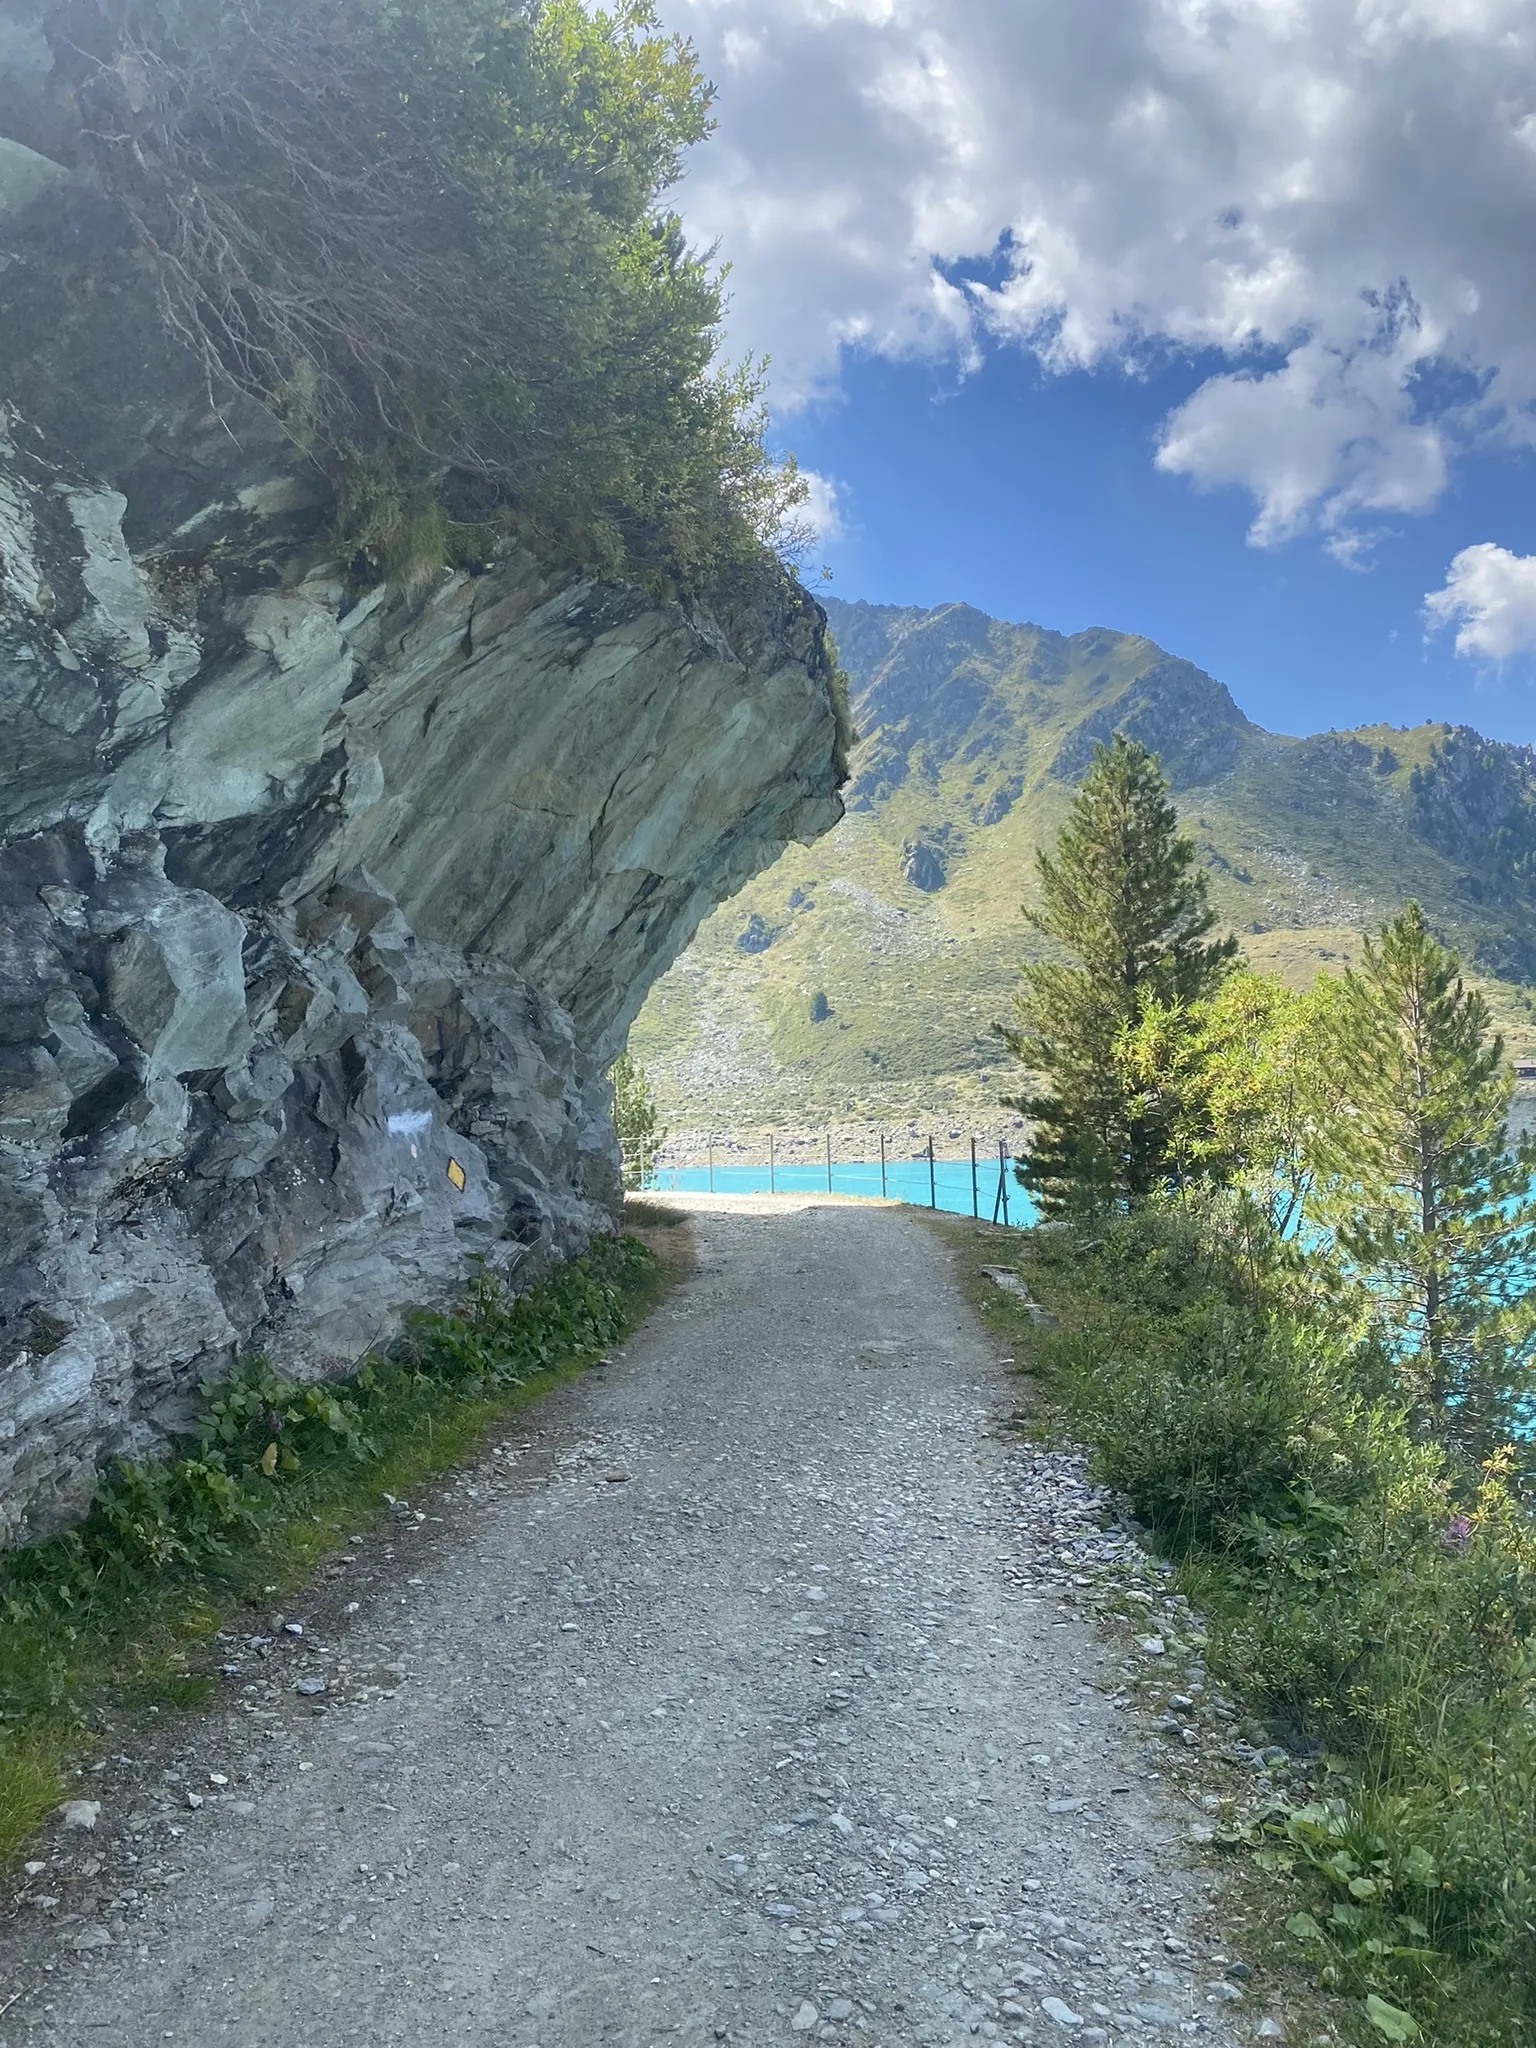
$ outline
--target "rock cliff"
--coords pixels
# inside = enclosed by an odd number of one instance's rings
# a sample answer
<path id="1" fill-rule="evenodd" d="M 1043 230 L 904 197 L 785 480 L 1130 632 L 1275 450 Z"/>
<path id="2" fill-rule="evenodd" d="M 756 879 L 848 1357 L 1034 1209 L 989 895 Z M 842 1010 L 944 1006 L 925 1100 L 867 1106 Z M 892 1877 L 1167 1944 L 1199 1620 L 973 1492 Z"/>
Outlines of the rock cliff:
<path id="1" fill-rule="evenodd" d="M 513 554 L 475 575 L 444 571 L 425 592 L 366 586 L 325 553 L 325 510 L 268 421 L 216 413 L 157 334 L 128 253 L 81 232 L 93 201 L 0 140 L 0 358 L 8 367 L 0 442 L 0 1545 L 80 1513 L 103 1458 L 148 1452 L 182 1421 L 194 1386 L 252 1350 L 312 1374 L 339 1369 L 391 1334 L 406 1307 L 451 1293 L 476 1258 L 529 1271 L 609 1227 L 620 1191 L 605 1072 L 647 990 L 710 909 L 781 852 L 839 817 L 831 670 L 821 611 L 776 573 L 744 573 L 708 605 L 672 603 Z"/>

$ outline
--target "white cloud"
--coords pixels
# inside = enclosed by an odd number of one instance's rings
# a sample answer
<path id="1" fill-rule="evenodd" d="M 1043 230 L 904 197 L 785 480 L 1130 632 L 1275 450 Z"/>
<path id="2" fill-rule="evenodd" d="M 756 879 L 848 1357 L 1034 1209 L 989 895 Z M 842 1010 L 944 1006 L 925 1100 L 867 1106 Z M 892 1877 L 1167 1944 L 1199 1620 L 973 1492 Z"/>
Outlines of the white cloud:
<path id="1" fill-rule="evenodd" d="M 807 497 L 798 514 L 800 521 L 811 529 L 815 544 L 825 546 L 843 537 L 846 529 L 840 501 L 840 488 L 836 480 L 812 470 L 802 468 L 799 475 L 807 488 Z"/>
<path id="2" fill-rule="evenodd" d="M 1433 628 L 1456 625 L 1455 651 L 1464 656 L 1500 663 L 1522 654 L 1536 653 L 1536 556 L 1520 556 L 1489 541 L 1463 549 L 1451 562 L 1445 587 L 1425 597 L 1425 611 Z"/>
<path id="3" fill-rule="evenodd" d="M 677 0 L 667 18 L 694 38 L 719 88 L 719 134 L 695 158 L 682 198 L 692 229 L 731 258 L 735 345 L 771 353 L 777 402 L 788 408 L 835 384 L 842 349 L 967 362 L 987 340 L 1027 348 L 1051 369 L 1141 365 L 1167 350 L 1215 352 L 1221 367 L 1167 423 L 1156 460 L 1200 483 L 1240 485 L 1255 500 L 1254 540 L 1270 544 L 1313 528 L 1348 558 L 1376 522 L 1432 504 L 1458 448 L 1476 440 L 1536 444 L 1536 9 L 1524 0 L 938 0 Z M 985 284 L 957 284 L 954 265 L 992 256 Z"/>
<path id="4" fill-rule="evenodd" d="M 1328 532 L 1340 557 L 1358 555 L 1358 515 L 1426 510 L 1438 496 L 1448 473 L 1442 429 L 1414 421 L 1404 400 L 1401 367 L 1389 358 L 1367 352 L 1353 355 L 1309 341 L 1295 348 L 1280 368 L 1263 375 L 1236 373 L 1210 378 L 1165 424 L 1157 452 L 1157 465 L 1207 484 L 1234 483 L 1246 487 L 1258 504 L 1250 536 L 1260 546 L 1287 540 L 1314 522 Z"/>

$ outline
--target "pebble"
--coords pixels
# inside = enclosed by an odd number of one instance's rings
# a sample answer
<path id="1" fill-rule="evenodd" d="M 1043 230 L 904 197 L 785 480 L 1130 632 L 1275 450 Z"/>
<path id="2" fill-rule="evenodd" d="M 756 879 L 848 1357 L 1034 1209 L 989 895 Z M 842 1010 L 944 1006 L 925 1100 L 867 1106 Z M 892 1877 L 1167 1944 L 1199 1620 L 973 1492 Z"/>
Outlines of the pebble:
<path id="1" fill-rule="evenodd" d="M 1166 2004 L 1154 2001 L 1134 2002 L 1130 2008 L 1132 2015 L 1145 2024 L 1153 2026 L 1176 2026 L 1180 2024 L 1182 2015 Z"/>
<path id="2" fill-rule="evenodd" d="M 634 2007 L 636 2038 L 834 2041 L 953 2048 L 976 2041 L 1126 2047 L 1198 2028 L 1207 2048 L 1235 2048 L 1231 2005 L 1205 1990 L 1240 1973 L 1201 1942 L 1179 1960 L 1161 1944 L 1202 1903 L 1174 1844 L 1188 1812 L 1148 1813 L 1146 1719 L 1129 1713 L 1133 1686 L 1177 1685 L 1175 1730 L 1211 1711 L 1197 1657 L 1199 1627 L 1078 1452 L 989 1432 L 1016 1392 L 964 1357 L 891 1395 L 881 1376 L 848 1373 L 851 1423 L 829 1409 L 782 1463 L 750 1410 L 719 1412 L 719 1277 L 705 1265 L 690 1311 L 695 1383 L 660 1355 L 646 1365 L 669 1400 L 659 1420 L 596 1406 L 594 1441 L 558 1458 L 518 1530 L 518 1594 L 488 1590 L 503 1538 L 486 1528 L 483 1558 L 443 1553 L 431 1604 L 357 1659 L 305 1642 L 288 1665 L 248 1666 L 254 1717 L 292 1685 L 309 1698 L 337 1685 L 327 1718 L 294 1723 L 321 1774 L 336 1760 L 352 1766 L 315 1854 L 349 1837 L 367 1863 L 364 1883 L 339 1884 L 323 1901 L 338 1971 L 384 1953 L 392 1898 L 399 1928 L 442 1930 L 444 1992 L 466 1879 L 410 1866 L 409 1843 L 457 1795 L 422 1732 L 467 1723 L 531 1807 L 579 1765 L 584 1740 L 634 1757 L 636 1789 L 656 1762 L 657 1869 L 680 1847 L 691 1882 L 675 1937 L 658 1933 L 645 1978 L 610 1953 L 626 1896 L 648 1912 L 643 1863 L 622 1889 L 579 1841 L 556 1844 L 541 1899 L 512 1892 L 500 1921 L 547 1930 L 562 1997 L 588 1977 Z M 764 1403 L 784 1360 L 828 1372 L 825 1329 L 870 1315 L 861 1294 L 823 1301 L 810 1243 L 770 1248 L 772 1269 L 813 1276 L 761 1331 Z M 254 1801 L 224 1797 L 177 1853 L 190 1862 L 219 1840 L 250 1857 L 220 1901 L 239 1935 L 276 1916 L 275 1884 L 251 1895 L 261 1869 L 283 1867 L 284 1920 L 302 1934 L 297 1871 L 273 1862 L 264 1830 L 223 1819 L 257 1814 Z M 255 1774 L 275 1837 L 296 1777 L 278 1714 L 260 1713 L 279 1781 Z M 689 1598 L 693 1619 L 665 1670 L 645 1633 L 657 1596 Z M 746 1766 L 736 1809 L 710 1811 L 709 1775 L 695 1761 L 716 1747 Z M 484 1592 L 508 1632 L 507 1659 L 490 1668 L 461 1600 Z M 682 1963 L 721 1939 L 745 1981 L 715 1990 Z M 513 2048 L 553 2024 L 547 1992 L 499 2034 Z M 385 1707 L 406 1650 L 420 1675 L 419 1704 Z M 679 1550 L 667 1516 L 678 1458 L 690 1526 Z M 1092 1629 L 1102 1601 L 1123 1629 L 1107 1651 Z M 251 1779 L 248 1740 L 226 1763 L 242 1790 Z M 628 1540 L 615 1554 L 592 1523 L 605 1513 Z M 554 1917 L 578 1890 L 595 1925 Z M 601 1480 L 647 1475 L 620 1500 Z M 1172 1728 L 1153 1760 L 1183 1757 Z M 553 1634 L 577 1631 L 584 1645 L 559 1653 Z M 33 1918 L 54 1949 L 62 1931 Z"/>
<path id="3" fill-rule="evenodd" d="M 1057 1996 L 1048 1996 L 1041 2001 L 1041 2010 L 1058 2025 L 1067 2029 L 1075 2029 L 1083 2026 L 1083 2018 Z"/>
<path id="4" fill-rule="evenodd" d="M 101 1813 L 101 1802 L 81 1799 L 67 1802 L 60 1809 L 63 1825 L 68 1829 L 80 1831 L 93 1831 L 98 1824 Z"/>

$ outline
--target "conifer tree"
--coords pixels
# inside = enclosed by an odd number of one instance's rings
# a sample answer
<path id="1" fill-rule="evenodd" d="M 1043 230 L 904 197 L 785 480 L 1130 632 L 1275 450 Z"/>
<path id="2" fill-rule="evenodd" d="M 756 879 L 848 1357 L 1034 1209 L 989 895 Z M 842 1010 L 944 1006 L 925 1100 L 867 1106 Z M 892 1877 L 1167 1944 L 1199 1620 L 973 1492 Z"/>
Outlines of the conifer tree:
<path id="1" fill-rule="evenodd" d="M 1481 1457 L 1502 1441 L 1529 1383 L 1533 1331 L 1531 1262 L 1536 1253 L 1536 1142 L 1508 1140 L 1507 1121 L 1514 1078 L 1482 993 L 1464 986 L 1458 956 L 1435 940 L 1413 902 L 1366 947 L 1363 969 L 1345 975 L 1333 1025 L 1334 1054 L 1347 1108 L 1323 1132 L 1318 1158 L 1328 1177 L 1323 1216 L 1333 1224 L 1339 1250 L 1369 1280 L 1404 1336 L 1412 1392 L 1428 1424 Z"/>
<path id="2" fill-rule="evenodd" d="M 1181 833 L 1156 756 L 1118 732 L 1095 756 L 1059 837 L 1054 857 L 1038 853 L 1039 908 L 1025 913 L 1029 924 L 1078 963 L 1049 960 L 1025 967 L 1016 1003 L 1016 1023 L 1001 1032 L 1008 1049 L 1044 1086 L 1009 1101 L 1034 1125 L 1020 1176 L 1047 1214 L 1096 1211 L 1142 1200 L 1169 1179 L 1171 1135 L 1145 1073 L 1132 1074 L 1123 1056 L 1126 1036 L 1154 1003 L 1162 1008 L 1161 1029 L 1173 1048 L 1190 1008 L 1215 993 L 1237 948 L 1235 939 L 1211 940 L 1215 920 L 1192 842 Z"/>

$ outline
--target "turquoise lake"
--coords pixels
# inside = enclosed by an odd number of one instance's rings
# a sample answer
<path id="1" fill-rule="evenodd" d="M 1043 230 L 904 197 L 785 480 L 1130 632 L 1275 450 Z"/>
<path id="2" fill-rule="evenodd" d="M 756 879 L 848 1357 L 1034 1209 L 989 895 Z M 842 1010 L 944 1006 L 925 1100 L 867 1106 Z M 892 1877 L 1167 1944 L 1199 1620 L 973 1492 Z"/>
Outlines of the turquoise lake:
<path id="1" fill-rule="evenodd" d="M 883 1193 L 887 1199 L 956 1214 L 1003 1218 L 998 1198 L 999 1168 L 996 1158 L 979 1162 L 974 1189 L 969 1161 L 936 1159 L 931 1176 L 927 1157 L 887 1161 Z M 647 1175 L 646 1188 L 653 1192 L 681 1191 L 729 1194 L 829 1192 L 829 1176 L 825 1163 L 777 1165 L 771 1175 L 767 1164 L 705 1167 L 664 1167 Z M 830 1191 L 838 1195 L 879 1199 L 882 1195 L 882 1167 L 878 1161 L 833 1162 L 830 1179 Z M 1036 1219 L 1035 1207 L 1014 1177 L 1011 1160 L 1006 1174 L 1007 1220 L 1014 1227 L 1029 1227 Z"/>

